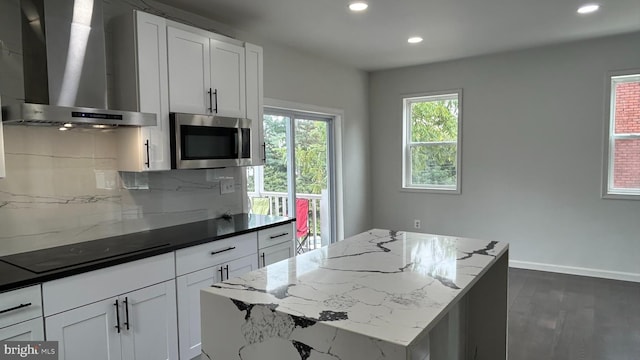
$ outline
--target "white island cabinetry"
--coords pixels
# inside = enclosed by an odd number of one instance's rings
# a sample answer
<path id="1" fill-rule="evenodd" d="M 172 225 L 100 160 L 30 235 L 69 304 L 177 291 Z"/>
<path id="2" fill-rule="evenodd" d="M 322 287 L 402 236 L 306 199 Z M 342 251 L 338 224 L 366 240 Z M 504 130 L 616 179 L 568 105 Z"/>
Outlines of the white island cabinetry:
<path id="1" fill-rule="evenodd" d="M 232 360 L 261 360 L 338 359 L 361 360 L 377 359 L 396 360 L 444 360 L 473 359 L 506 360 L 507 320 L 508 245 L 500 242 L 376 229 L 330 245 L 260 269 L 240 277 L 224 281 L 202 291 L 202 350 L 205 358 Z"/>

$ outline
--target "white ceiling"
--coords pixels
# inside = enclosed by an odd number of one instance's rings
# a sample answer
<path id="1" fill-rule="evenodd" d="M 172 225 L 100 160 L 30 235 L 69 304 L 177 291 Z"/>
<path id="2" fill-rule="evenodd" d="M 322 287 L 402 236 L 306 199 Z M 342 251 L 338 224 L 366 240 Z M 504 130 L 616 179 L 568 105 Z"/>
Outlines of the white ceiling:
<path id="1" fill-rule="evenodd" d="M 375 70 L 447 60 L 508 50 L 635 31 L 640 30 L 640 0 L 597 0 L 602 6 L 600 11 L 589 15 L 578 15 L 575 10 L 588 0 L 368 0 L 369 9 L 361 14 L 348 11 L 349 0 L 158 0 L 164 3 L 222 22 L 236 29 L 258 34 L 264 38 L 366 70 Z M 419 45 L 409 45 L 406 40 L 413 35 L 422 36 L 425 40 Z"/>

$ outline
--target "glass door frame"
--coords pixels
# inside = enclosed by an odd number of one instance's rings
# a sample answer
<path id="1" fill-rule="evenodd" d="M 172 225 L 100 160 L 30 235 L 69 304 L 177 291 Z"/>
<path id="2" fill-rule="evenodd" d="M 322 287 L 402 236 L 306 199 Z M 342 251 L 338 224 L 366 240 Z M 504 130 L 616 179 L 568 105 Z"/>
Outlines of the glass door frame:
<path id="1" fill-rule="evenodd" d="M 326 123 L 327 127 L 327 185 L 329 192 L 328 206 L 329 206 L 328 212 L 330 220 L 330 229 L 331 243 L 337 242 L 337 226 L 336 175 L 335 124 L 336 117 L 328 114 L 323 114 L 300 110 L 292 110 L 276 107 L 264 106 L 264 115 L 274 115 L 288 118 L 289 122 L 286 127 L 287 153 L 287 162 L 291 165 L 287 167 L 288 203 L 288 214 L 295 216 L 296 211 L 295 207 L 295 203 L 297 192 L 295 175 L 296 171 L 295 154 L 295 146 L 296 142 L 295 133 L 295 119 L 306 120 L 321 121 Z"/>

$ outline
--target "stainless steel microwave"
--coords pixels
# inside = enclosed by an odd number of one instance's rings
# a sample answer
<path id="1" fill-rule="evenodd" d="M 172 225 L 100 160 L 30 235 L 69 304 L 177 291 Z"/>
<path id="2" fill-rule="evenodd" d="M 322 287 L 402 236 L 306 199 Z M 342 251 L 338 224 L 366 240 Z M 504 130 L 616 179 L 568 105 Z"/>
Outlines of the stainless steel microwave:
<path id="1" fill-rule="evenodd" d="M 237 166 L 252 166 L 251 151 L 251 119 L 222 117 L 218 116 L 178 113 L 170 113 L 170 144 L 172 169 L 192 169 L 215 168 Z"/>

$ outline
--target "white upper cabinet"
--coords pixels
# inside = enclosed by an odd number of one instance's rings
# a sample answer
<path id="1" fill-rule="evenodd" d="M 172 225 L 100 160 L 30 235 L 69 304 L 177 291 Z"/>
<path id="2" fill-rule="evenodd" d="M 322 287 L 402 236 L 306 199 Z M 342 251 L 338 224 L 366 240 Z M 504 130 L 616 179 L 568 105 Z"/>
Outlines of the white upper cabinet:
<path id="1" fill-rule="evenodd" d="M 254 166 L 264 165 L 265 161 L 264 147 L 263 122 L 263 48 L 246 42 L 245 47 L 246 79 L 246 117 L 252 121 L 252 158 Z"/>
<path id="2" fill-rule="evenodd" d="M 211 87 L 209 38 L 205 36 L 169 26 L 167 30 L 168 40 L 169 86 L 169 95 L 170 99 L 169 106 L 171 112 L 179 112 L 201 114 L 211 113 L 214 101 Z"/>
<path id="3" fill-rule="evenodd" d="M 134 11 L 133 18 L 126 17 L 117 22 L 114 31 L 116 38 L 115 44 L 116 86 L 116 106 L 122 109 L 156 114 L 157 126 L 149 127 L 119 129 L 119 171 L 149 171 L 170 169 L 169 128 L 169 95 L 167 49 L 167 36 L 166 19 L 139 11 Z"/>
<path id="4" fill-rule="evenodd" d="M 208 114 L 232 117 L 246 117 L 245 92 L 245 50 L 241 42 L 230 39 L 223 41 L 221 36 L 184 25 L 171 22 L 168 26 L 169 95 L 170 99 L 170 111 L 199 114 Z"/>
<path id="5" fill-rule="evenodd" d="M 213 113 L 217 115 L 242 118 L 246 117 L 245 104 L 245 50 L 243 47 L 213 39 L 210 39 L 210 46 L 211 72 L 211 82 L 213 90 Z"/>

